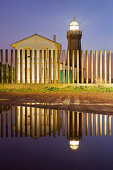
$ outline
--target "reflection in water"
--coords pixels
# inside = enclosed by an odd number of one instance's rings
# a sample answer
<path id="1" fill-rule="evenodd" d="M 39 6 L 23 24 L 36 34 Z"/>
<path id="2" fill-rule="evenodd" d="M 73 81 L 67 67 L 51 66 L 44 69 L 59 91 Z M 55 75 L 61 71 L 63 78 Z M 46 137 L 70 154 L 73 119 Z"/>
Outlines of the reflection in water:
<path id="1" fill-rule="evenodd" d="M 68 142 L 69 140 L 69 145 L 71 149 L 76 150 L 79 146 L 81 139 L 82 141 L 82 136 L 86 135 L 87 137 L 90 133 L 90 136 L 107 135 L 107 128 L 109 132 L 108 134 L 111 135 L 111 122 L 112 116 L 103 115 L 95 114 L 95 116 L 92 112 L 91 114 L 81 112 L 68 111 L 64 111 L 49 109 L 44 109 L 32 107 L 19 106 L 11 107 L 5 107 L 1 106 L 0 109 L 0 120 L 1 124 L 0 129 L 1 133 L 0 136 L 3 137 L 9 137 L 7 136 L 16 137 L 31 137 L 35 139 L 49 135 L 54 137 L 64 135 L 62 136 L 67 136 Z M 106 123 L 109 122 L 108 124 Z"/>

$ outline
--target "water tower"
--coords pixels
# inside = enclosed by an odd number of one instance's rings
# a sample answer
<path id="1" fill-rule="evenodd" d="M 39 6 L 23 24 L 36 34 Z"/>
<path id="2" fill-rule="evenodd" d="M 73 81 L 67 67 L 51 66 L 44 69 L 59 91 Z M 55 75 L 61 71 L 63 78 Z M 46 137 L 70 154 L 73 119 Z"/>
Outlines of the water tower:
<path id="1" fill-rule="evenodd" d="M 82 31 L 80 31 L 79 24 L 76 22 L 75 17 L 72 22 L 71 22 L 69 26 L 69 30 L 67 32 L 68 45 L 68 49 L 70 52 L 70 66 L 72 66 L 72 53 L 74 49 L 75 51 L 75 67 L 77 67 L 77 50 L 79 50 L 79 63 L 81 66 L 81 43 Z"/>

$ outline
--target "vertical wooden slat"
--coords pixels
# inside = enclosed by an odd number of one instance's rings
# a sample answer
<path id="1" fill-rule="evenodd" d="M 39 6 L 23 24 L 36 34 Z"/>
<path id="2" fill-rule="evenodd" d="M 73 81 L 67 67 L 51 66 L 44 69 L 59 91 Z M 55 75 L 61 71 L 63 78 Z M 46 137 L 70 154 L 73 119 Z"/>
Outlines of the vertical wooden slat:
<path id="1" fill-rule="evenodd" d="M 17 66 L 18 68 L 17 63 L 17 48 L 15 51 L 15 82 L 17 85 Z"/>
<path id="2" fill-rule="evenodd" d="M 63 136 L 65 136 L 65 111 L 63 111 Z"/>
<path id="3" fill-rule="evenodd" d="M 67 52 L 67 72 L 68 70 L 67 75 L 68 77 L 67 80 L 68 85 L 70 82 L 70 69 L 69 56 L 69 49 Z"/>
<path id="4" fill-rule="evenodd" d="M 46 83 L 46 78 L 47 80 L 46 73 L 46 50 L 44 50 L 44 83 Z"/>
<path id="5" fill-rule="evenodd" d="M 27 107 L 25 107 L 25 135 L 27 138 Z"/>
<path id="6" fill-rule="evenodd" d="M 6 106 L 6 137 L 8 137 L 8 106 Z"/>
<path id="7" fill-rule="evenodd" d="M 58 50 L 58 82 L 60 85 L 60 50 Z"/>
<path id="8" fill-rule="evenodd" d="M 44 109 L 44 136 L 46 136 L 46 109 Z"/>
<path id="9" fill-rule="evenodd" d="M 4 124 L 4 116 L 3 109 L 3 105 L 1 108 L 1 137 L 3 137 L 3 132 L 4 128 L 3 130 Z"/>
<path id="10" fill-rule="evenodd" d="M 60 123 L 61 125 L 60 118 L 60 110 L 58 110 L 58 136 L 60 136 L 60 125 L 61 127 Z"/>
<path id="11" fill-rule="evenodd" d="M 93 136 L 93 114 L 90 114 L 91 118 L 91 136 Z"/>
<path id="12" fill-rule="evenodd" d="M 83 136 L 83 125 L 84 117 L 84 113 L 82 111 L 81 116 L 81 136 Z"/>
<path id="13" fill-rule="evenodd" d="M 20 50 L 20 83 L 22 83 L 22 77 L 23 65 L 23 61 L 22 54 L 22 50 Z"/>
<path id="14" fill-rule="evenodd" d="M 11 137 L 13 137 L 13 106 L 11 106 Z"/>
<path id="15" fill-rule="evenodd" d="M 109 134 L 111 137 L 111 115 L 109 115 Z"/>
<path id="16" fill-rule="evenodd" d="M 51 50 L 49 50 L 49 83 L 51 83 Z"/>
<path id="17" fill-rule="evenodd" d="M 102 115 L 100 115 L 100 136 L 102 136 Z"/>
<path id="18" fill-rule="evenodd" d="M 77 135 L 78 137 L 80 133 L 79 124 L 79 112 L 77 112 Z"/>
<path id="19" fill-rule="evenodd" d="M 91 82 L 93 85 L 93 51 L 92 49 L 90 54 L 91 64 Z"/>
<path id="20" fill-rule="evenodd" d="M 8 50 L 6 48 L 6 82 L 8 85 Z"/>
<path id="21" fill-rule="evenodd" d="M 88 136 L 88 113 L 86 113 L 86 136 Z"/>
<path id="22" fill-rule="evenodd" d="M 84 83 L 84 79 L 83 70 L 83 50 L 81 50 L 81 83 Z"/>
<path id="23" fill-rule="evenodd" d="M 86 82 L 88 85 L 88 50 L 86 50 Z"/>
<path id="24" fill-rule="evenodd" d="M 30 136 L 32 137 L 33 136 L 32 133 L 32 128 L 33 130 L 32 123 L 33 116 L 32 109 L 34 108 L 30 107 Z M 40 118 L 40 115 L 39 116 Z"/>
<path id="25" fill-rule="evenodd" d="M 98 134 L 98 114 L 95 114 L 95 136 L 99 135 Z"/>
<path id="26" fill-rule="evenodd" d="M 67 140 L 69 138 L 70 132 L 70 111 L 67 111 Z"/>
<path id="27" fill-rule="evenodd" d="M 102 50 L 100 50 L 100 82 L 102 85 Z"/>
<path id="28" fill-rule="evenodd" d="M 104 82 L 107 83 L 107 62 L 106 53 L 106 49 L 104 52 Z"/>
<path id="29" fill-rule="evenodd" d="M 79 50 L 77 50 L 77 85 L 79 82 Z"/>
<path id="30" fill-rule="evenodd" d="M 65 85 L 65 50 L 63 50 L 63 82 Z"/>
<path id="31" fill-rule="evenodd" d="M 42 81 L 42 50 L 40 50 L 40 62 L 39 75 L 39 80 L 40 78 L 39 82 L 41 85 Z"/>
<path id="32" fill-rule="evenodd" d="M 72 115 L 72 135 L 74 138 L 75 134 L 75 112 L 73 110 Z"/>
<path id="33" fill-rule="evenodd" d="M 96 49 L 95 54 L 95 81 L 97 85 L 98 82 L 98 51 Z"/>
<path id="34" fill-rule="evenodd" d="M 11 50 L 11 84 L 13 84 L 13 50 Z"/>
<path id="35" fill-rule="evenodd" d="M 74 66 L 75 60 L 74 62 L 75 53 L 73 49 L 72 61 L 72 83 L 74 83 Z"/>
<path id="36" fill-rule="evenodd" d="M 57 51 L 53 50 L 53 83 L 56 84 L 56 52 Z"/>
<path id="37" fill-rule="evenodd" d="M 3 50 L 1 48 L 1 82 L 3 85 Z"/>
<path id="38" fill-rule="evenodd" d="M 53 110 L 49 109 L 49 136 L 51 136 L 51 115 L 52 111 Z"/>
<path id="39" fill-rule="evenodd" d="M 106 132 L 107 128 L 106 126 L 107 120 L 107 115 L 104 115 L 104 136 L 106 136 Z"/>
<path id="40" fill-rule="evenodd" d="M 25 50 L 25 83 L 27 83 L 27 50 Z"/>
<path id="41" fill-rule="evenodd" d="M 35 58 L 35 84 L 37 84 L 37 50 L 34 50 Z"/>
<path id="42" fill-rule="evenodd" d="M 32 50 L 30 50 L 30 83 L 32 83 Z"/>
<path id="43" fill-rule="evenodd" d="M 24 136 L 23 135 L 23 107 L 21 105 L 20 110 L 20 137 Z"/>
<path id="44" fill-rule="evenodd" d="M 109 52 L 109 83 L 111 83 L 111 49 Z"/>

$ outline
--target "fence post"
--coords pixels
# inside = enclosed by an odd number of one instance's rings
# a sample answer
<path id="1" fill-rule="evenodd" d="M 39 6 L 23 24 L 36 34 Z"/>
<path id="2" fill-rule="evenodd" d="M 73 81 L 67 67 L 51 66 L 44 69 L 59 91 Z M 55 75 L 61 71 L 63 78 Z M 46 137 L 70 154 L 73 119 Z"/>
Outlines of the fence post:
<path id="1" fill-rule="evenodd" d="M 3 50 L 1 50 L 1 82 L 3 85 Z"/>
<path id="2" fill-rule="evenodd" d="M 100 115 L 100 136 L 102 136 L 102 115 Z"/>
<path id="3" fill-rule="evenodd" d="M 17 48 L 15 51 L 15 82 L 17 85 Z"/>
<path id="4" fill-rule="evenodd" d="M 111 83 L 111 49 L 109 52 L 109 83 Z"/>
<path id="5" fill-rule="evenodd" d="M 56 84 L 56 52 L 57 51 L 53 50 L 53 83 Z"/>
<path id="6" fill-rule="evenodd" d="M 81 81 L 82 85 L 84 82 L 83 69 L 83 50 L 81 50 Z"/>
<path id="7" fill-rule="evenodd" d="M 6 48 L 6 82 L 8 85 L 8 50 Z"/>
<path id="8" fill-rule="evenodd" d="M 35 56 L 35 84 L 37 84 L 37 50 L 34 50 Z"/>
<path id="9" fill-rule="evenodd" d="M 49 50 L 49 83 L 51 83 L 51 50 Z"/>
<path id="10" fill-rule="evenodd" d="M 77 85 L 79 82 L 79 50 L 77 50 Z"/>
<path id="11" fill-rule="evenodd" d="M 30 83 L 32 83 L 32 50 L 30 50 Z"/>
<path id="12" fill-rule="evenodd" d="M 86 136 L 88 136 L 88 113 L 86 113 Z"/>
<path id="13" fill-rule="evenodd" d="M 93 84 L 93 51 L 92 49 L 90 54 L 91 64 L 91 84 Z"/>
<path id="14" fill-rule="evenodd" d="M 65 50 L 63 50 L 63 82 L 65 85 Z"/>
<path id="15" fill-rule="evenodd" d="M 106 69 L 107 65 L 106 53 L 106 49 L 104 52 L 104 80 L 106 84 L 107 82 L 107 67 Z"/>
<path id="16" fill-rule="evenodd" d="M 69 56 L 69 50 L 67 50 L 67 82 L 69 85 L 70 81 L 70 69 Z"/>
<path id="17" fill-rule="evenodd" d="M 39 78 L 40 80 L 39 82 L 41 85 L 42 81 L 42 50 L 40 50 L 40 60 L 39 73 Z"/>
<path id="18" fill-rule="evenodd" d="M 58 82 L 60 85 L 60 50 L 58 50 Z"/>
<path id="19" fill-rule="evenodd" d="M 72 83 L 74 83 L 74 59 L 75 53 L 73 49 L 72 61 Z"/>
<path id="20" fill-rule="evenodd" d="M 98 134 L 98 114 L 95 114 L 95 136 L 99 135 Z"/>
<path id="21" fill-rule="evenodd" d="M 44 50 L 44 83 L 46 83 L 46 50 Z"/>
<path id="22" fill-rule="evenodd" d="M 13 84 L 13 50 L 11 50 L 11 84 Z"/>
<path id="23" fill-rule="evenodd" d="M 22 50 L 20 50 L 20 83 L 22 83 L 22 77 L 23 65 L 23 61 L 22 54 Z"/>
<path id="24" fill-rule="evenodd" d="M 25 50 L 25 83 L 27 83 L 27 50 Z"/>
<path id="25" fill-rule="evenodd" d="M 86 50 L 86 82 L 88 85 L 88 50 Z"/>
<path id="26" fill-rule="evenodd" d="M 102 49 L 100 52 L 100 82 L 102 85 Z"/>
<path id="27" fill-rule="evenodd" d="M 96 49 L 95 54 L 95 75 L 96 85 L 98 81 L 98 51 Z"/>

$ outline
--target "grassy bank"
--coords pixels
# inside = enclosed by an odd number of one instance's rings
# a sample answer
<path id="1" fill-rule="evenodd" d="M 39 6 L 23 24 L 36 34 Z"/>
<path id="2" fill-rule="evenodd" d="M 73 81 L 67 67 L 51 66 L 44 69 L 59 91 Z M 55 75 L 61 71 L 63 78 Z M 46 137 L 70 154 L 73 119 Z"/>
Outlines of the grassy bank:
<path id="1" fill-rule="evenodd" d="M 95 85 L 87 84 L 89 85 L 83 84 L 78 84 L 80 85 L 74 84 L 54 84 L 56 85 L 52 84 L 45 84 L 47 85 L 43 84 L 11 84 L 13 85 L 9 84 L 0 84 L 0 92 L 113 92 L 113 85 L 109 84 L 103 85 Z"/>

